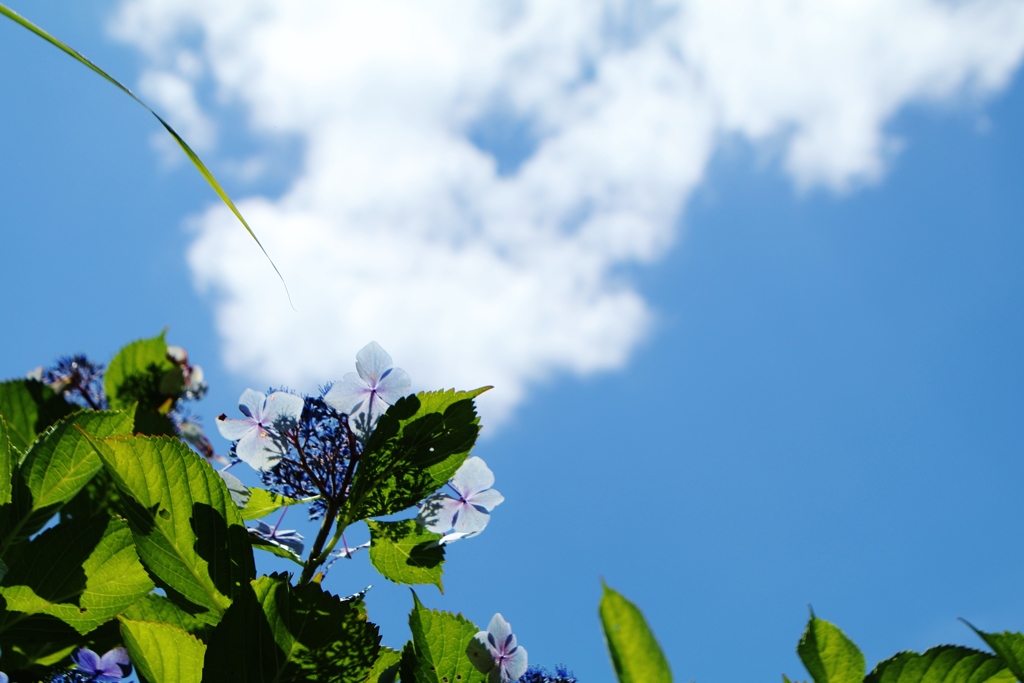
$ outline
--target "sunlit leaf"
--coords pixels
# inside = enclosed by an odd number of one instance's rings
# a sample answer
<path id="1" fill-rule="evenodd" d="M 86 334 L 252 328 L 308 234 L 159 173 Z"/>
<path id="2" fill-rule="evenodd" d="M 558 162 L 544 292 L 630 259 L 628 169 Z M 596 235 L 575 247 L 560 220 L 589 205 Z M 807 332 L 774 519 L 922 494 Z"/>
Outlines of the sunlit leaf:
<path id="1" fill-rule="evenodd" d="M 78 409 L 53 392 L 49 387 L 36 380 L 12 380 L 0 383 L 0 415 L 5 419 L 10 445 L 21 457 L 39 434 L 62 417 Z"/>
<path id="2" fill-rule="evenodd" d="M 139 621 L 121 618 L 121 632 L 133 663 L 149 683 L 201 683 L 203 676 L 203 665 L 207 647 L 204 643 L 183 629 L 170 624 Z"/>
<path id="3" fill-rule="evenodd" d="M 128 499 L 123 506 L 143 562 L 162 583 L 199 607 L 222 614 L 230 604 L 233 596 L 242 590 L 256 574 L 247 531 L 223 481 L 202 457 L 175 438 L 134 436 L 92 442 L 118 487 Z"/>
<path id="4" fill-rule="evenodd" d="M 872 672 L 864 679 L 864 683 L 1013 683 L 1016 679 L 999 658 L 988 653 L 964 647 L 947 645 L 929 649 L 924 653 L 902 652 L 878 664 Z"/>
<path id="5" fill-rule="evenodd" d="M 443 591 L 442 578 L 444 555 L 444 548 L 436 543 L 443 536 L 428 531 L 411 519 L 392 522 L 379 522 L 368 519 L 367 524 L 371 533 L 370 559 L 375 568 L 386 578 L 397 583 L 410 585 L 421 584 L 433 584 Z"/>
<path id="6" fill-rule="evenodd" d="M 412 639 L 403 650 L 400 667 L 401 681 L 414 681 L 418 683 L 446 683 L 459 680 L 464 683 L 481 683 L 487 679 L 486 675 L 476 670 L 466 653 L 467 644 L 480 629 L 465 617 L 447 612 L 426 609 L 413 592 L 414 606 L 409 618 Z"/>
<path id="7" fill-rule="evenodd" d="M 858 647 L 837 627 L 829 622 L 819 619 L 812 613 L 802 637 L 797 646 L 797 652 L 815 683 L 861 683 L 865 674 L 865 659 Z"/>
<path id="8" fill-rule="evenodd" d="M 658 643 L 639 609 L 631 602 L 605 584 L 599 610 L 605 637 L 614 668 L 620 683 L 671 683 L 672 679 L 668 663 Z"/>

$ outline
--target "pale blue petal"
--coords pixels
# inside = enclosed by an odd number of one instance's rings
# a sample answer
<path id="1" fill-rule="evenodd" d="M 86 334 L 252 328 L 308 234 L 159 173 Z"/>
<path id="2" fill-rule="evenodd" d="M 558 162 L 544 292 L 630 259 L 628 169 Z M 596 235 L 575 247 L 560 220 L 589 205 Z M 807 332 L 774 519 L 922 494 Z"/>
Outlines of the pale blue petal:
<path id="1" fill-rule="evenodd" d="M 266 397 L 264 393 L 251 389 L 246 389 L 241 396 L 239 400 L 239 410 L 248 417 L 260 421 Z"/>
<path id="2" fill-rule="evenodd" d="M 287 548 L 300 557 L 304 549 L 304 536 L 296 531 L 291 530 L 279 531 L 274 535 L 272 540 Z"/>
<path id="3" fill-rule="evenodd" d="M 356 373 L 347 373 L 340 381 L 335 383 L 324 397 L 325 402 L 339 412 L 350 415 L 354 414 L 370 394 L 371 390 L 359 377 Z"/>
<path id="4" fill-rule="evenodd" d="M 465 498 L 490 488 L 494 483 L 495 479 L 492 471 L 488 468 L 483 460 L 475 455 L 467 458 L 452 479 L 452 486 Z"/>
<path id="5" fill-rule="evenodd" d="M 452 527 L 455 531 L 468 534 L 481 532 L 488 524 L 490 520 L 490 516 L 488 512 L 479 510 L 471 505 L 465 504 L 459 504 L 460 508 L 458 514 Z"/>
<path id="6" fill-rule="evenodd" d="M 465 538 L 469 538 L 476 535 L 476 532 L 472 533 L 451 532 L 451 533 L 444 534 L 442 538 L 437 540 L 436 543 L 439 546 L 444 546 Z"/>
<path id="7" fill-rule="evenodd" d="M 266 400 L 264 414 L 265 425 L 273 425 L 280 431 L 287 431 L 299 422 L 304 404 L 302 397 L 285 392 L 273 392 Z"/>
<path id="8" fill-rule="evenodd" d="M 274 467 L 282 457 L 280 446 L 276 444 L 271 434 L 265 430 L 257 429 L 239 441 L 236 447 L 236 456 L 258 471 L 266 471 Z"/>
<path id="9" fill-rule="evenodd" d="M 525 674 L 528 668 L 528 658 L 526 648 L 518 647 L 514 653 L 503 661 L 501 666 L 502 672 L 502 681 L 516 681 Z"/>
<path id="10" fill-rule="evenodd" d="M 466 651 L 467 656 L 475 668 L 482 673 L 488 673 L 495 669 L 495 654 L 488 643 L 488 633 L 485 631 L 480 631 L 471 639 Z"/>
<path id="11" fill-rule="evenodd" d="M 248 419 L 240 420 L 227 418 L 223 416 L 219 416 L 216 420 L 218 430 L 225 439 L 232 441 L 237 441 L 242 439 L 250 433 L 259 429 L 258 425 L 253 421 Z"/>
<path id="12" fill-rule="evenodd" d="M 504 619 L 500 613 L 496 613 L 492 618 L 488 626 L 487 632 L 495 645 L 498 655 L 504 652 L 502 645 L 509 637 L 513 635 L 510 624 Z"/>
<path id="13" fill-rule="evenodd" d="M 9 683 L 9 678 L 5 673 L 1 672 L 0 673 L 0 683 Z"/>
<path id="14" fill-rule="evenodd" d="M 394 368 L 381 378 L 376 387 L 377 396 L 389 405 L 393 405 L 398 399 L 410 394 L 411 380 L 408 374 L 402 368 Z"/>
<path id="15" fill-rule="evenodd" d="M 456 515 L 463 506 L 463 503 L 444 494 L 435 494 L 425 500 L 417 516 L 417 522 L 433 533 L 444 533 L 452 529 Z"/>
<path id="16" fill-rule="evenodd" d="M 361 349 L 357 354 L 356 368 L 359 376 L 372 388 L 376 388 L 379 381 L 385 372 L 392 368 L 393 362 L 390 356 L 376 341 L 372 341 Z"/>
<path id="17" fill-rule="evenodd" d="M 489 512 L 504 501 L 504 496 L 494 489 L 490 489 L 474 494 L 467 499 L 468 504 L 478 507 L 482 507 Z"/>

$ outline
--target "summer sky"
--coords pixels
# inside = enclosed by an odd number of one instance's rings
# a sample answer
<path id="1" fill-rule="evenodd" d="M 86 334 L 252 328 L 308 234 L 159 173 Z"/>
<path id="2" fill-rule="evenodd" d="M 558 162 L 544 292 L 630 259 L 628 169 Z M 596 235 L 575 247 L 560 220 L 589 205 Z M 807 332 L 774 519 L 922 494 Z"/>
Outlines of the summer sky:
<path id="1" fill-rule="evenodd" d="M 506 499 L 483 534 L 450 547 L 442 596 L 431 586 L 417 591 L 428 606 L 463 612 L 480 625 L 501 611 L 537 665 L 567 664 L 584 683 L 613 681 L 596 614 L 601 578 L 642 607 L 680 680 L 734 683 L 806 676 L 793 651 L 811 606 L 861 645 L 870 665 L 898 651 L 952 642 L 982 647 L 957 616 L 989 630 L 1024 630 L 1023 544 L 1024 418 L 1024 191 L 1024 5 L 1018 0 L 528 0 L 353 3 L 270 0 L 10 0 L 7 4 L 73 45 L 134 88 L 192 141 L 249 219 L 290 286 L 294 310 L 265 258 L 146 111 L 67 57 L 10 22 L 0 23 L 0 209 L 4 378 L 79 351 L 105 362 L 123 343 L 164 330 L 205 369 L 212 391 L 196 408 L 223 453 L 212 418 L 234 410 L 243 389 L 282 386 L 308 392 L 354 369 L 355 352 L 372 339 L 383 345 L 420 388 L 495 386 L 482 400 L 485 437 L 477 447 Z M 392 648 L 405 642 L 411 595 L 374 574 L 365 556 L 335 565 L 324 585 L 344 595 L 374 584 L 366 599 Z M 310 534 L 300 512 L 287 521 Z"/>

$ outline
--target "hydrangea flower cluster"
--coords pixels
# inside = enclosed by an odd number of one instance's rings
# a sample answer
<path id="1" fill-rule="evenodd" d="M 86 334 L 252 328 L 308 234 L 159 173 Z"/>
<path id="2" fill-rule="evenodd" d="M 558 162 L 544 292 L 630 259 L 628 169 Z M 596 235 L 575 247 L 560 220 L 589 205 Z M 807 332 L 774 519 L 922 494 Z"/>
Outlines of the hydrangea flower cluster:
<path id="1" fill-rule="evenodd" d="M 46 368 L 39 366 L 27 375 L 27 379 L 34 379 L 48 385 L 55 393 L 62 394 L 68 399 L 92 410 L 105 410 L 108 406 L 103 386 L 104 365 L 91 362 L 85 355 L 63 356 L 53 365 Z"/>

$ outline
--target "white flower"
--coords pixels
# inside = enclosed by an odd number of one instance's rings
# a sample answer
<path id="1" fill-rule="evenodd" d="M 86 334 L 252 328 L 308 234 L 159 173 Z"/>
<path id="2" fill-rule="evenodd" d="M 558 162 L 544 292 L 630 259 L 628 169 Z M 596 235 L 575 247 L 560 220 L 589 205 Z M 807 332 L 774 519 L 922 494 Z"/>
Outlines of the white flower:
<path id="1" fill-rule="evenodd" d="M 450 488 L 458 495 L 457 499 L 441 492 L 425 499 L 417 517 L 418 523 L 434 533 L 446 534 L 442 544 L 477 534 L 489 524 L 490 512 L 505 499 L 499 492 L 491 488 L 494 483 L 494 474 L 480 457 L 472 456 L 466 460 L 449 483 Z"/>
<path id="2" fill-rule="evenodd" d="M 519 646 L 509 624 L 500 613 L 496 613 L 492 618 L 487 631 L 480 631 L 471 640 L 466 652 L 474 666 L 479 672 L 489 674 L 487 683 L 508 683 L 518 680 L 528 669 L 527 650 Z"/>
<path id="3" fill-rule="evenodd" d="M 222 436 L 237 443 L 235 450 L 237 457 L 256 469 L 263 471 L 271 469 L 290 450 L 282 435 L 298 424 L 305 403 L 301 397 L 284 392 L 274 392 L 269 396 L 248 388 L 239 398 L 239 409 L 245 415 L 246 419 L 229 419 L 224 413 L 217 418 L 217 426 Z"/>
<path id="4" fill-rule="evenodd" d="M 374 340 L 359 351 L 356 358 L 357 373 L 348 373 L 338 382 L 334 384 L 324 398 L 329 405 L 342 413 L 353 416 L 362 412 L 366 413 L 368 423 L 381 415 L 390 405 L 407 394 L 411 385 L 411 381 L 407 373 L 402 369 L 393 367 L 392 357 Z"/>

